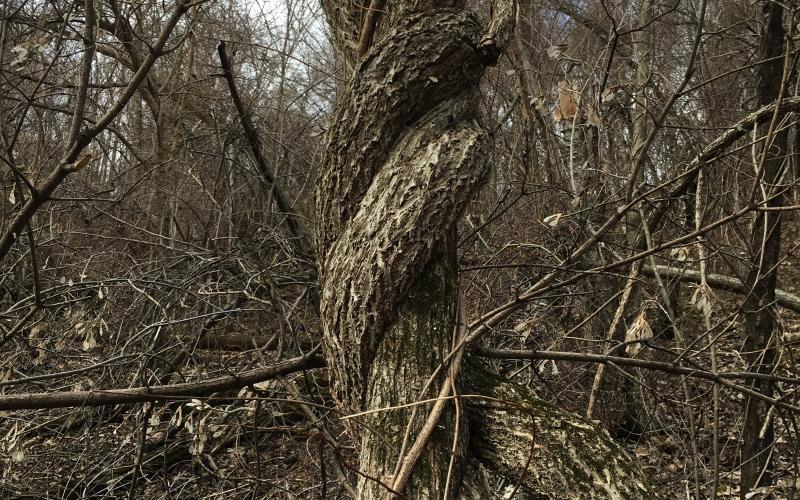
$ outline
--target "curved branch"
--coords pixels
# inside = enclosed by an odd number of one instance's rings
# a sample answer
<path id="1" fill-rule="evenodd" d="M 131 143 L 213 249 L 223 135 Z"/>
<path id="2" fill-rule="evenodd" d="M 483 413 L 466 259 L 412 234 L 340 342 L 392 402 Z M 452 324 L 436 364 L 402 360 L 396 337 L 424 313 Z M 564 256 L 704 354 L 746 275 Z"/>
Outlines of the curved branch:
<path id="1" fill-rule="evenodd" d="M 107 128 L 126 106 L 146 77 L 155 62 L 160 56 L 180 18 L 186 13 L 190 6 L 188 0 L 179 0 L 149 54 L 118 99 L 104 115 L 91 127 L 78 134 L 74 141 L 67 145 L 68 151 L 38 191 L 38 195 L 30 198 L 13 220 L 0 238 L 0 263 L 4 259 L 20 235 L 22 231 L 42 205 L 49 201 L 52 195 L 67 177 L 76 170 L 74 164 L 85 147 L 89 145 L 94 138 Z"/>

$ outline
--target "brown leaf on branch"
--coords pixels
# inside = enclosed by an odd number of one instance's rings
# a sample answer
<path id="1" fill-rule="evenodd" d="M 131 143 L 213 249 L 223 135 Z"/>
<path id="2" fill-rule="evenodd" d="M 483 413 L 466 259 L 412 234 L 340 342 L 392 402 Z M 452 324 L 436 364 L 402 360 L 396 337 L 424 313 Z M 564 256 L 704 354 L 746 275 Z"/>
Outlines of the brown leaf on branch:
<path id="1" fill-rule="evenodd" d="M 578 101 L 579 97 L 576 91 L 569 87 L 566 81 L 560 81 L 558 84 L 558 107 L 553 114 L 555 121 L 570 120 L 574 118 L 578 110 Z"/>
<path id="2" fill-rule="evenodd" d="M 78 171 L 86 167 L 90 162 L 93 158 L 91 154 L 83 154 L 72 166 L 72 171 Z"/>

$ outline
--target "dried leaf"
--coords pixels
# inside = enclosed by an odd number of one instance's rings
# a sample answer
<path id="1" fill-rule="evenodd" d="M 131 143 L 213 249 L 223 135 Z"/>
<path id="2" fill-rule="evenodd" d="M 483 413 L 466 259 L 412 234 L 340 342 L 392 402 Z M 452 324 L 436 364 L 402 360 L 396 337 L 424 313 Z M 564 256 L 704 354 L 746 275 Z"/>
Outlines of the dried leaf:
<path id="1" fill-rule="evenodd" d="M 193 436 L 191 444 L 189 448 L 190 454 L 195 456 L 200 455 L 203 451 L 205 447 L 208 437 L 206 430 L 206 417 L 200 420 L 197 426 L 196 431 Z"/>
<path id="2" fill-rule="evenodd" d="M 556 227 L 560 220 L 563 214 L 561 213 L 557 213 L 546 217 L 543 220 L 543 222 L 551 227 Z"/>
<path id="3" fill-rule="evenodd" d="M 20 446 L 15 446 L 11 452 L 11 458 L 13 462 L 19 463 L 25 460 L 25 453 L 22 447 Z"/>
<path id="4" fill-rule="evenodd" d="M 177 428 L 181 426 L 183 417 L 182 414 L 182 406 L 179 406 L 173 415 L 170 421 L 170 424 Z"/>
<path id="5" fill-rule="evenodd" d="M 148 420 L 148 426 L 151 427 L 155 427 L 160 424 L 160 412 L 152 412 Z"/>
<path id="6" fill-rule="evenodd" d="M 210 406 L 204 401 L 202 401 L 198 399 L 193 399 L 185 405 L 198 410 L 204 410 L 208 408 Z"/>
<path id="7" fill-rule="evenodd" d="M 47 355 L 45 350 L 37 346 L 36 350 L 36 354 L 32 359 L 32 363 L 36 366 L 41 366 L 44 362 L 46 359 Z"/>
<path id="8" fill-rule="evenodd" d="M 12 461 L 17 463 L 22 462 L 25 458 L 25 454 L 19 434 L 18 429 L 18 423 L 15 423 L 14 428 L 6 435 L 6 450 L 11 457 Z"/>
<path id="9" fill-rule="evenodd" d="M 86 167 L 92 159 L 92 154 L 85 154 L 78 158 L 78 159 L 72 166 L 72 171 L 78 171 Z"/>
<path id="10" fill-rule="evenodd" d="M 690 252 L 687 247 L 680 247 L 678 248 L 673 248 L 670 253 L 671 257 L 681 262 L 685 261 L 689 258 Z"/>
<path id="11" fill-rule="evenodd" d="M 703 312 L 705 316 L 711 316 L 712 312 L 712 299 L 713 293 L 708 285 L 697 287 L 691 299 L 691 304 L 695 306 L 696 309 Z"/>
<path id="12" fill-rule="evenodd" d="M 565 44 L 560 45 L 553 45 L 547 48 L 547 56 L 553 59 L 557 59 L 561 57 L 569 46 Z"/>
<path id="13" fill-rule="evenodd" d="M 98 344 L 95 338 L 93 328 L 87 328 L 88 332 L 87 336 L 82 345 L 84 351 L 92 350 L 90 349 L 97 347 Z"/>
<path id="14" fill-rule="evenodd" d="M 566 81 L 562 81 L 558 83 L 559 106 L 558 107 L 559 116 L 556 120 L 568 120 L 573 118 L 577 114 L 578 106 L 577 94 L 573 89 L 569 88 Z"/>
<path id="15" fill-rule="evenodd" d="M 592 126 L 599 128 L 602 123 L 602 117 L 601 117 L 596 103 L 592 103 L 587 116 L 587 123 Z"/>
<path id="16" fill-rule="evenodd" d="M 638 341 L 651 338 L 653 337 L 653 332 L 646 318 L 644 311 L 642 311 L 627 331 L 625 337 L 625 341 L 630 343 L 626 348 L 626 353 L 632 356 L 637 355 L 641 349 L 641 345 Z"/>
<path id="17" fill-rule="evenodd" d="M 540 320 L 535 316 L 525 319 L 513 327 L 515 333 L 522 336 L 526 336 L 530 335 L 534 325 Z"/>
<path id="18" fill-rule="evenodd" d="M 22 45 L 19 45 L 11 48 L 11 52 L 15 55 L 15 59 L 11 63 L 12 66 L 16 65 L 21 64 L 27 60 L 29 52 L 27 48 Z"/>
<path id="19" fill-rule="evenodd" d="M 601 101 L 603 102 L 607 102 L 613 99 L 615 96 L 617 92 L 617 88 L 615 87 L 609 87 L 605 89 L 601 95 Z"/>

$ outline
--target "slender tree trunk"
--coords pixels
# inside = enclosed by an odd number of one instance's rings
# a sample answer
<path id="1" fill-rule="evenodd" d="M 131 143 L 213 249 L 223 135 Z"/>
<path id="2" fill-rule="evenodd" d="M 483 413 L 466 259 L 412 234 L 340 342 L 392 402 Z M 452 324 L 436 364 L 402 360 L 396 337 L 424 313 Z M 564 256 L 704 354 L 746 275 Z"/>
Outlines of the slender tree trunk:
<path id="1" fill-rule="evenodd" d="M 751 372 L 768 373 L 774 370 L 776 338 L 775 295 L 780 248 L 782 211 L 758 211 L 752 228 L 751 243 L 751 265 L 746 284 L 751 291 L 745 300 L 744 309 L 745 316 L 744 325 L 745 336 L 744 353 Z M 769 406 L 752 398 L 746 398 L 744 408 L 744 422 L 742 452 L 741 495 L 742 500 L 755 487 L 772 484 L 771 465 L 771 452 L 774 439 L 774 427 Z M 783 71 L 783 58 L 778 57 L 783 51 L 784 36 L 782 4 L 765 0 L 763 10 L 763 26 L 760 54 L 762 60 L 775 59 L 759 66 L 758 105 L 768 104 L 779 98 Z M 762 178 L 756 196 L 768 198 L 767 207 L 781 207 L 785 201 L 780 186 L 785 160 L 787 132 L 781 132 L 767 138 L 756 166 L 756 175 Z M 774 390 L 772 382 L 759 380 L 751 383 L 751 388 L 771 397 Z M 770 123 L 757 128 L 758 137 L 769 136 Z"/>

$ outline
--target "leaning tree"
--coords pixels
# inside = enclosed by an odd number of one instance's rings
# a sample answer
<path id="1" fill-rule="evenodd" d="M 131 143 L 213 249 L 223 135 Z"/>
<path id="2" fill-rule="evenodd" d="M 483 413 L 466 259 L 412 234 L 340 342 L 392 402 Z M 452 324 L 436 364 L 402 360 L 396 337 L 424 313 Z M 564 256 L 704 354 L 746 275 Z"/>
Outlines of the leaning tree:
<path id="1" fill-rule="evenodd" d="M 351 0 L 325 0 L 323 4 L 337 54 L 350 79 L 339 91 L 329 129 L 326 153 L 318 179 L 316 224 L 320 282 L 320 306 L 325 352 L 337 408 L 344 416 L 357 452 L 358 498 L 483 496 L 481 489 L 487 476 L 504 477 L 527 492 L 539 495 L 638 498 L 652 495 L 640 472 L 618 445 L 590 422 L 543 404 L 527 391 L 498 378 L 470 359 L 461 359 L 468 338 L 460 305 L 456 253 L 456 224 L 487 174 L 488 132 L 481 119 L 478 103 L 479 87 L 486 68 L 495 64 L 513 34 L 515 6 L 512 0 L 494 0 L 489 21 L 482 21 L 460 1 L 411 0 L 400 2 L 373 0 L 368 9 Z"/>

